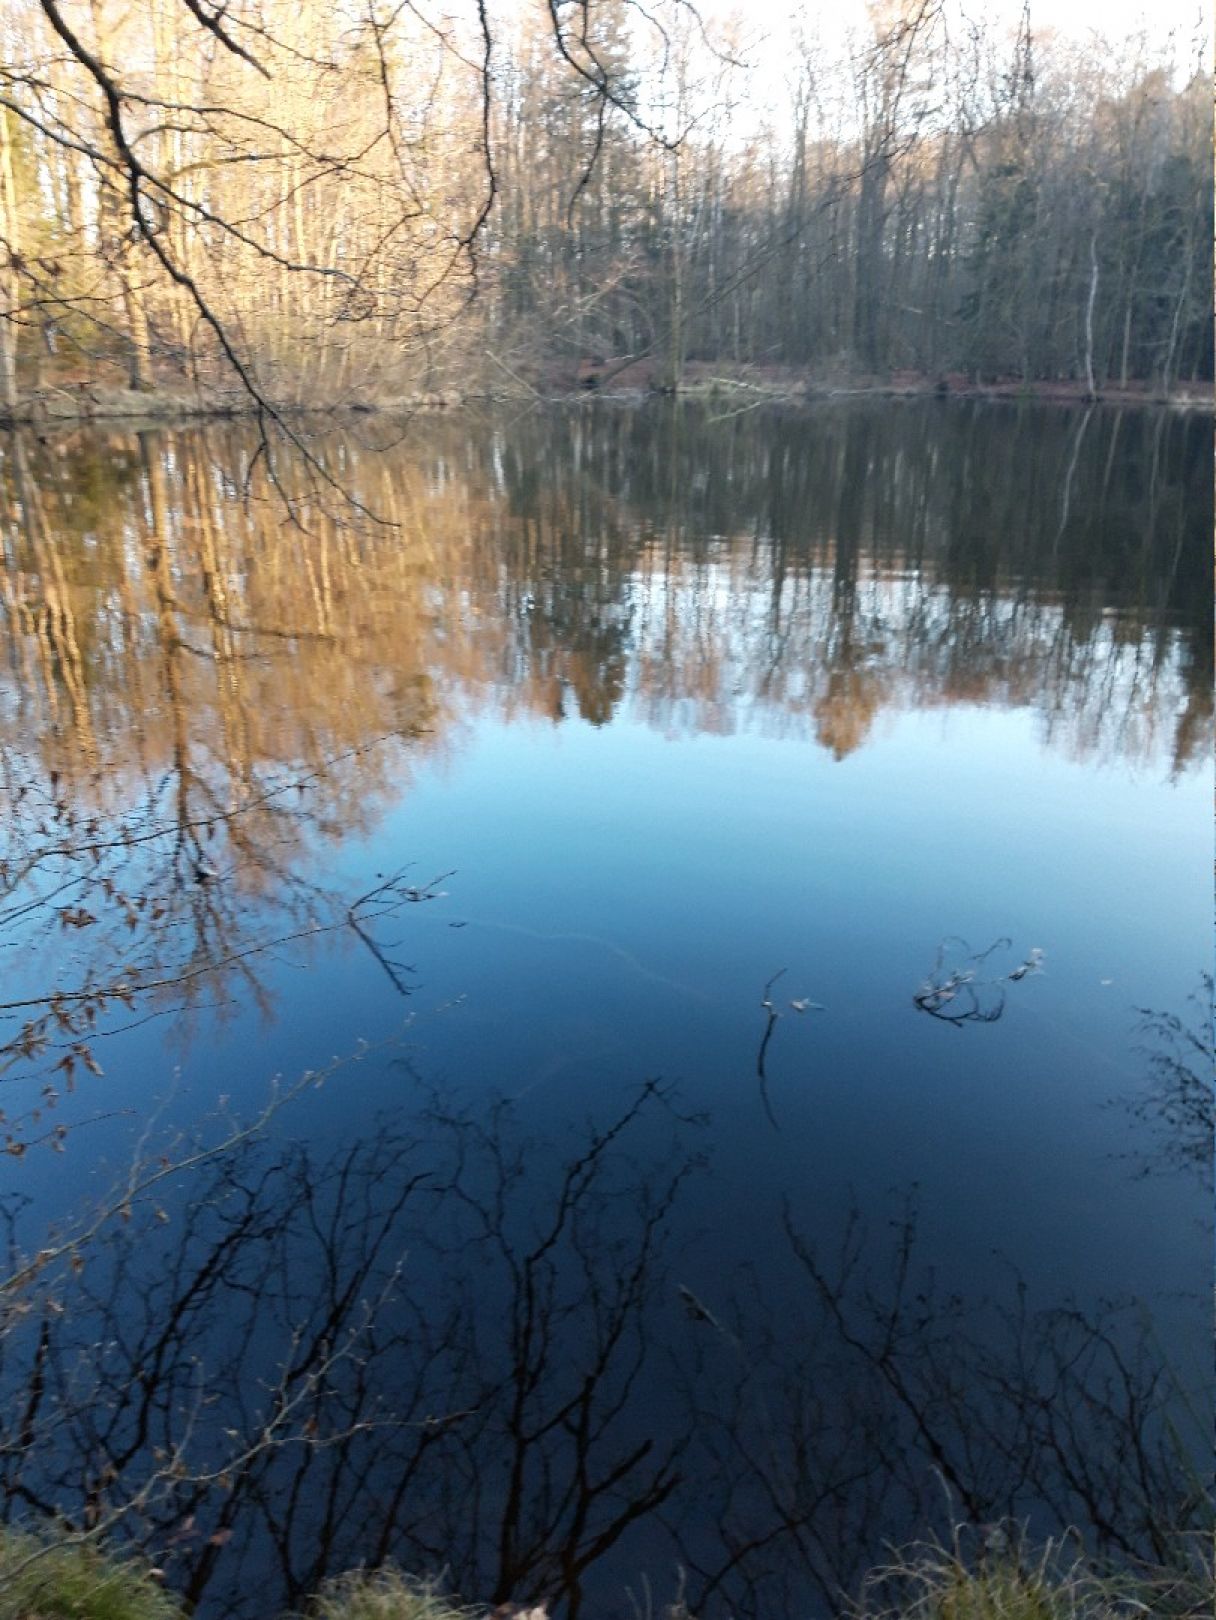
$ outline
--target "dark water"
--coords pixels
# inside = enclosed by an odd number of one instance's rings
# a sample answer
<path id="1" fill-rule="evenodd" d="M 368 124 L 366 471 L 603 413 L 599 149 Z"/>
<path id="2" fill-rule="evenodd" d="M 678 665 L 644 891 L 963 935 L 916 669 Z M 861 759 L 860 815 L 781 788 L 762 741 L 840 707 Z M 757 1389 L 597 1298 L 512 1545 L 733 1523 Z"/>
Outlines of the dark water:
<path id="1" fill-rule="evenodd" d="M 475 1599 L 533 1600 L 604 1616 L 684 1598 L 695 1616 L 827 1614 L 889 1541 L 1015 1515 L 1044 1535 L 1074 1524 L 1103 1556 L 1155 1557 L 1204 1511 L 1210 1098 L 1204 1004 L 1210 904 L 1211 699 L 1208 427 L 1170 414 L 879 404 L 804 413 L 606 410 L 371 426 L 309 441 L 317 466 L 243 428 L 5 440 L 2 738 L 5 1187 L 15 1255 L 54 1250 L 7 1288 L 0 1471 L 10 1518 L 56 1510 L 144 1544 L 206 1615 L 274 1614 L 332 1571 L 390 1557 Z"/>

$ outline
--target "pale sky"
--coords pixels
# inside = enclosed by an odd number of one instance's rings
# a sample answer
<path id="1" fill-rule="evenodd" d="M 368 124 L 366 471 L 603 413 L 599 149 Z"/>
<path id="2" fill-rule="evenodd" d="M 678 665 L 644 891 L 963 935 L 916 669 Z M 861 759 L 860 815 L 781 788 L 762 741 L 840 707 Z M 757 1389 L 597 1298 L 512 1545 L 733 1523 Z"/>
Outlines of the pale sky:
<path id="1" fill-rule="evenodd" d="M 867 18 L 867 0 L 691 0 L 712 38 L 727 28 L 734 48 L 752 68 L 744 83 L 736 83 L 736 99 L 728 138 L 748 139 L 758 120 L 780 123 L 789 109 L 788 80 L 798 58 L 798 33 L 816 39 L 829 61 L 846 61 L 873 32 Z M 1119 68 L 1136 58 L 1120 46 L 1126 41 L 1143 36 L 1141 56 L 1153 65 L 1171 62 L 1176 83 L 1185 82 L 1198 67 L 1213 69 L 1213 0 L 1031 0 L 1031 31 L 1040 42 L 1052 35 L 1058 48 L 1052 53 L 1058 71 L 1069 74 L 1068 58 L 1075 52 L 1079 72 L 1089 65 Z M 961 39 L 965 20 L 981 22 L 988 37 L 1013 39 L 1022 13 L 1022 0 L 945 0 L 947 26 L 952 37 Z M 873 0 L 883 12 L 894 12 L 900 0 Z"/>
<path id="2" fill-rule="evenodd" d="M 1097 35 L 1115 41 L 1143 32 L 1150 49 L 1165 50 L 1173 39 L 1175 51 L 1190 65 L 1201 51 L 1211 68 L 1214 0 L 1090 0 L 1031 0 L 1032 27 L 1037 31 L 1071 36 L 1084 43 Z M 696 0 L 700 13 L 708 20 L 741 17 L 746 38 L 765 37 L 768 48 L 762 54 L 779 53 L 788 42 L 792 10 L 803 9 L 815 32 L 827 43 L 842 41 L 851 32 L 865 32 L 867 0 L 806 0 L 805 8 L 795 8 L 783 0 Z M 965 16 L 1015 29 L 1022 10 L 1021 0 L 948 0 L 948 12 L 957 20 Z"/>
<path id="3" fill-rule="evenodd" d="M 1172 29 L 1188 37 L 1199 33 L 1211 40 L 1213 7 L 1209 0 L 1069 0 L 1032 0 L 1032 20 L 1037 26 L 1084 37 L 1095 30 L 1110 36 L 1128 35 L 1143 28 L 1154 38 L 1164 41 Z M 739 5 L 736 0 L 700 0 L 699 8 L 706 17 L 741 13 L 750 25 L 779 33 L 792 8 L 782 0 L 752 0 L 751 5 Z M 825 28 L 841 28 L 865 23 L 865 0 L 821 0 L 820 5 L 808 5 L 807 10 Z M 991 20 L 1002 18 L 1014 25 L 1022 10 L 1020 0 L 954 0 L 952 10 Z"/>

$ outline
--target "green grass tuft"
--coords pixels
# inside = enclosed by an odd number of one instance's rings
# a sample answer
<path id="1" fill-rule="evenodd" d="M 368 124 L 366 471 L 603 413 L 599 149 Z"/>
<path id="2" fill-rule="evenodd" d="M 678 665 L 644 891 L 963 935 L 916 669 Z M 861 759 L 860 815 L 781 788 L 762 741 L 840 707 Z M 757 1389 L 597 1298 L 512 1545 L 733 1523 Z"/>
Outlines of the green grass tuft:
<path id="1" fill-rule="evenodd" d="M 1142 1620 L 1212 1620 L 1216 1587 L 1210 1560 L 1189 1546 L 1177 1567 L 1115 1577 L 1099 1573 L 1063 1541 L 1035 1550 L 1019 1535 L 999 1529 L 980 1533 L 973 1547 L 965 1547 L 960 1536 L 951 1548 L 935 1542 L 917 1545 L 868 1577 L 852 1620 Z"/>
<path id="2" fill-rule="evenodd" d="M 461 1608 L 440 1594 L 433 1585 L 408 1576 L 389 1566 L 373 1571 L 354 1571 L 326 1584 L 312 1599 L 306 1612 L 307 1620 L 472 1620 L 473 1614 L 485 1612 Z"/>
<path id="3" fill-rule="evenodd" d="M 133 1563 L 70 1536 L 0 1527 L 0 1620 L 181 1620 L 182 1611 L 151 1575 Z"/>

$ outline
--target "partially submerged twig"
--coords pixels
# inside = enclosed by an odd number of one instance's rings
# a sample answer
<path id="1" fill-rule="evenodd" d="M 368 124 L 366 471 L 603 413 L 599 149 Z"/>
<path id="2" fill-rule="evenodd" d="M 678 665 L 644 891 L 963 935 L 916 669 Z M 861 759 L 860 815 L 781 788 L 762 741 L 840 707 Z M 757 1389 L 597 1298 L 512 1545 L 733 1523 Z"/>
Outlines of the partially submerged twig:
<path id="1" fill-rule="evenodd" d="M 784 967 L 768 979 L 765 985 L 761 1006 L 767 1013 L 767 1021 L 757 1054 L 757 1074 L 762 1102 L 767 1116 L 774 1129 L 779 1128 L 769 1099 L 765 1066 L 766 1052 L 776 1023 L 780 1015 L 775 1008 L 771 998 L 772 987 L 788 971 Z"/>
<path id="2" fill-rule="evenodd" d="M 1040 971 L 1043 957 L 1041 947 L 1032 947 L 1023 961 L 1007 973 L 988 978 L 979 978 L 977 969 L 997 950 L 1010 948 L 1013 942 L 1004 935 L 983 951 L 971 954 L 968 942 L 956 936 L 949 936 L 939 944 L 935 965 L 912 999 L 915 1007 L 933 1017 L 958 1029 L 966 1023 L 995 1023 L 1003 1015 L 1005 1004 L 1004 985 Z M 963 965 L 944 972 L 946 948 L 952 942 L 961 946 L 966 953 Z"/>
<path id="3" fill-rule="evenodd" d="M 413 987 L 406 982 L 405 975 L 417 971 L 410 965 L 396 961 L 387 955 L 386 948 L 375 940 L 364 924 L 406 903 L 415 903 L 440 898 L 443 892 L 437 886 L 452 873 L 441 874 L 423 885 L 405 886 L 403 869 L 351 903 L 347 912 L 346 922 L 382 968 L 397 992 L 404 997 L 410 995 Z"/>

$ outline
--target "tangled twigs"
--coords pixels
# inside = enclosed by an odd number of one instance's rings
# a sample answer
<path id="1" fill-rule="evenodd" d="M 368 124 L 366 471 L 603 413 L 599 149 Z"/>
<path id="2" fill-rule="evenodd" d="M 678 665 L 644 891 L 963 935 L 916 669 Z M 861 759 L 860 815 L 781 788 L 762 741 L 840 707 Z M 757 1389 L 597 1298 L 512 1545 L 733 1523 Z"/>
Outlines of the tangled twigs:
<path id="1" fill-rule="evenodd" d="M 985 978 L 980 976 L 980 969 L 995 952 L 1012 948 L 1012 941 L 1007 937 L 1000 937 L 984 951 L 972 953 L 968 942 L 956 936 L 949 936 L 939 944 L 935 965 L 912 999 L 917 1009 L 958 1029 L 967 1023 L 994 1023 L 1002 1017 L 1005 1006 L 1005 984 L 1020 980 L 1041 970 L 1043 955 L 1041 947 L 1032 947 L 1025 958 L 1009 972 Z M 947 948 L 951 945 L 961 946 L 964 955 L 961 965 L 947 969 Z"/>

